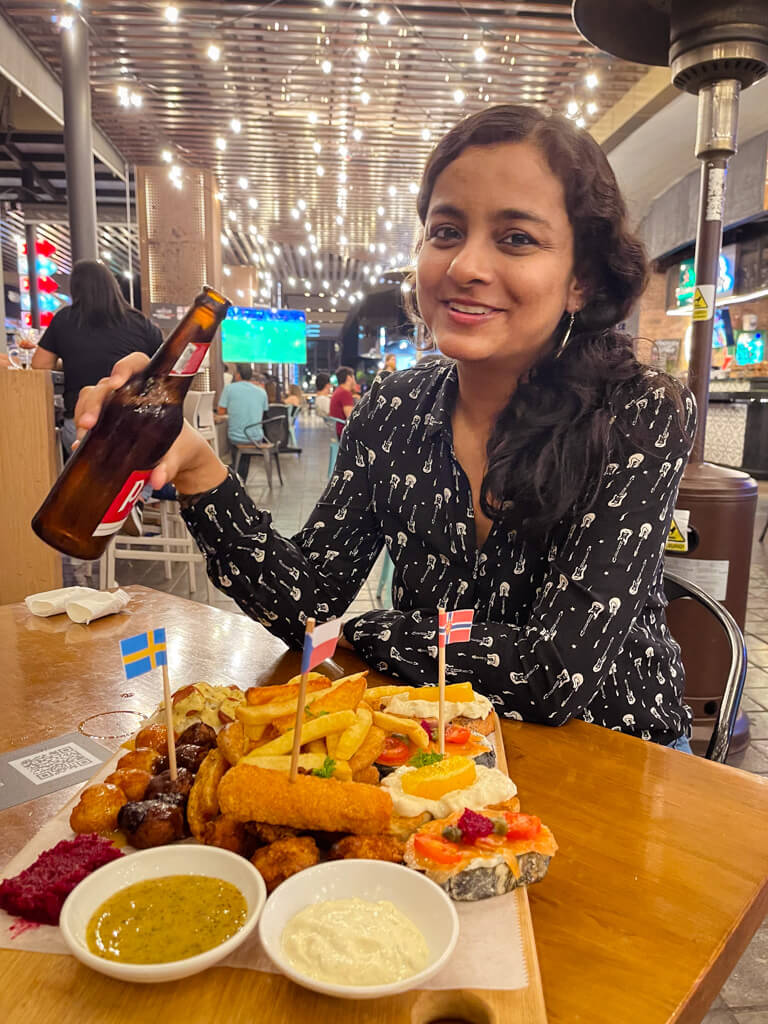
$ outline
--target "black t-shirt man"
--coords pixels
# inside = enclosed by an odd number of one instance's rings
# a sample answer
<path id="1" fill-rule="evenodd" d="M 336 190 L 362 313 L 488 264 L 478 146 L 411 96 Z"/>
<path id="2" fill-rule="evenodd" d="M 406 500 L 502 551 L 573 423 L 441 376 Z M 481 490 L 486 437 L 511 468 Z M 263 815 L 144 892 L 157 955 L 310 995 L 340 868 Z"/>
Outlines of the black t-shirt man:
<path id="1" fill-rule="evenodd" d="M 132 352 L 139 351 L 152 356 L 164 340 L 159 329 L 135 309 L 127 309 L 125 318 L 116 325 L 99 327 L 77 326 L 71 307 L 64 307 L 56 313 L 40 341 L 39 347 L 62 359 L 64 378 L 64 405 L 65 417 L 72 419 L 79 391 L 82 387 L 95 384 L 102 378 L 110 374 L 115 363 Z"/>

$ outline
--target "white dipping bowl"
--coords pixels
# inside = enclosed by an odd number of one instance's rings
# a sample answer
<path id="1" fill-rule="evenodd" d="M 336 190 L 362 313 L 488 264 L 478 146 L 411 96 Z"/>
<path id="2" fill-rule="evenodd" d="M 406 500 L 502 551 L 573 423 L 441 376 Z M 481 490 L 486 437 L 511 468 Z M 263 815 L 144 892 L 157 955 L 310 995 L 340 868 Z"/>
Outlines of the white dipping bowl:
<path id="1" fill-rule="evenodd" d="M 295 982 L 309 989 L 332 996 L 351 999 L 381 998 L 416 988 L 439 971 L 453 954 L 459 936 L 459 920 L 452 902 L 442 889 L 424 876 L 411 869 L 384 861 L 347 859 L 318 865 L 297 873 L 282 883 L 268 899 L 259 923 L 259 934 L 265 951 L 276 967 Z M 405 979 L 377 986 L 341 985 L 317 980 L 297 971 L 283 954 L 281 941 L 284 928 L 297 913 L 309 905 L 323 901 L 350 898 L 372 901 L 389 900 L 423 933 L 429 952 L 428 964 L 422 971 Z"/>
<path id="2" fill-rule="evenodd" d="M 237 948 L 255 928 L 266 899 L 266 888 L 261 875 L 248 860 L 229 851 L 210 846 L 182 844 L 155 848 L 130 854 L 104 865 L 79 883 L 66 899 L 60 915 L 61 933 L 71 953 L 84 964 L 99 972 L 124 981 L 145 983 L 175 980 L 200 972 L 220 961 Z M 110 896 L 134 883 L 172 875 L 203 875 L 223 880 L 236 886 L 244 896 L 247 906 L 247 917 L 239 931 L 224 942 L 205 952 L 185 959 L 155 964 L 133 964 L 107 960 L 90 952 L 87 945 L 86 930 L 91 917 Z"/>

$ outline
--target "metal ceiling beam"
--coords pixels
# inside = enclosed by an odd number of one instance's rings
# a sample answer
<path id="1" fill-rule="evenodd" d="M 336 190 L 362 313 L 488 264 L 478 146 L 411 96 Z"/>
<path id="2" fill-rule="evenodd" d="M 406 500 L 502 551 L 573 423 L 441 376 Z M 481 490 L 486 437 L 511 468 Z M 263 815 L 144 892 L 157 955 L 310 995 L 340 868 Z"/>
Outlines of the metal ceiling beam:
<path id="1" fill-rule="evenodd" d="M 591 128 L 590 132 L 608 153 L 652 116 L 679 96 L 679 92 L 672 83 L 669 68 L 653 67 L 616 102 Z"/>
<path id="2" fill-rule="evenodd" d="M 61 85 L 49 68 L 24 38 L 4 17 L 0 14 L 0 72 L 60 124 L 63 124 L 63 102 Z M 93 149 L 98 158 L 120 178 L 124 180 L 126 161 L 122 154 L 99 128 L 93 127 Z"/>
<path id="3" fill-rule="evenodd" d="M 8 134 L 0 143 L 0 147 L 8 153 L 17 168 L 30 174 L 36 186 L 53 200 L 59 200 L 63 199 L 62 193 L 54 187 L 45 175 L 18 149 L 13 140 L 12 135 Z"/>

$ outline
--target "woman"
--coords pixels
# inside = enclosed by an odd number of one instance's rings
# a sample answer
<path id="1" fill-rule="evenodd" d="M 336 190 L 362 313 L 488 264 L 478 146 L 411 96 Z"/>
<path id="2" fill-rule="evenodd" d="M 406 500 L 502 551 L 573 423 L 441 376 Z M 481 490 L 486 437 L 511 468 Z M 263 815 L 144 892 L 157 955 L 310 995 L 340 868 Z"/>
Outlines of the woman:
<path id="1" fill-rule="evenodd" d="M 377 381 L 355 410 L 343 434 L 334 475 L 305 527 L 291 542 L 280 537 L 203 443 L 184 433 L 152 475 L 157 486 L 171 477 L 186 496 L 185 519 L 207 556 L 212 579 L 246 611 L 295 647 L 300 645 L 306 616 L 342 616 L 385 542 L 394 562 L 394 608 L 357 616 L 345 623 L 344 638 L 375 668 L 418 682 L 434 679 L 437 606 L 476 609 L 471 641 L 451 648 L 448 673 L 489 696 L 503 716 L 559 726 L 573 716 L 685 750 L 690 712 L 682 704 L 683 674 L 678 647 L 665 628 L 662 557 L 680 478 L 693 440 L 694 408 L 690 394 L 668 377 L 637 364 L 628 337 L 617 328 L 644 287 L 646 270 L 642 247 L 627 231 L 625 208 L 606 158 L 591 137 L 562 117 L 519 106 L 500 106 L 469 117 L 445 135 L 428 160 L 417 202 L 423 232 L 417 249 L 416 294 L 420 315 L 446 360 L 426 363 Z M 82 426 L 89 426 L 105 389 L 82 400 Z M 126 360 L 105 387 L 115 387 L 137 363 Z"/>
<path id="2" fill-rule="evenodd" d="M 84 386 L 93 385 L 110 372 L 116 361 L 137 350 L 151 357 L 162 342 L 162 336 L 158 328 L 125 301 L 115 277 L 102 262 L 81 260 L 74 265 L 70 279 L 72 305 L 58 310 L 42 337 L 32 360 L 33 369 L 53 369 L 59 357 L 62 361 L 64 376 L 64 420 L 60 438 L 67 454 L 75 440 L 74 411 L 78 394 Z"/>

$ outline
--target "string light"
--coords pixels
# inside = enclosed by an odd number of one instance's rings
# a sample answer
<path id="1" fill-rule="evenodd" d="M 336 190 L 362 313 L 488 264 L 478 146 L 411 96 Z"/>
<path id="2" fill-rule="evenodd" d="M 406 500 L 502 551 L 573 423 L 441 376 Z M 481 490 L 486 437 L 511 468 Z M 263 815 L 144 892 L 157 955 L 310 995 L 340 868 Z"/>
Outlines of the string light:
<path id="1" fill-rule="evenodd" d="M 397 189 L 394 185 L 390 185 L 392 186 L 389 186 L 388 192 L 391 197 L 395 197 L 397 193 Z"/>
<path id="2" fill-rule="evenodd" d="M 216 148 L 221 151 L 225 151 L 227 147 L 227 142 L 222 136 L 218 136 L 215 141 Z"/>
<path id="3" fill-rule="evenodd" d="M 419 190 L 418 184 L 414 182 L 410 182 L 408 187 L 411 194 L 417 194 Z"/>
<path id="4" fill-rule="evenodd" d="M 241 131 L 241 124 L 240 120 L 236 118 L 232 118 L 230 121 L 230 127 L 234 134 L 239 134 Z"/>
<path id="5" fill-rule="evenodd" d="M 291 211 L 291 216 L 294 220 L 298 220 L 300 216 L 300 211 L 296 208 L 294 207 Z"/>
<path id="6" fill-rule="evenodd" d="M 352 133 L 354 141 L 361 141 L 363 137 L 363 133 L 361 129 L 355 128 Z"/>
<path id="7" fill-rule="evenodd" d="M 241 189 L 246 190 L 248 187 L 248 180 L 245 176 L 238 177 L 238 184 Z"/>
<path id="8" fill-rule="evenodd" d="M 312 147 L 315 154 L 319 154 L 322 150 L 322 146 L 320 142 L 318 141 L 314 141 Z"/>
<path id="9" fill-rule="evenodd" d="M 330 74 L 333 69 L 332 61 L 326 59 L 321 63 L 321 68 L 324 74 Z"/>
<path id="10" fill-rule="evenodd" d="M 599 80 L 597 74 L 593 72 L 589 72 L 585 77 L 585 83 L 588 89 L 592 89 L 596 88 L 599 83 Z"/>
<path id="11" fill-rule="evenodd" d="M 365 64 L 369 61 L 370 54 L 369 50 L 365 47 L 360 47 L 357 54 L 358 58 L 361 63 Z"/>
<path id="12" fill-rule="evenodd" d="M 258 208 L 258 200 L 254 197 L 249 197 L 248 201 L 248 205 L 250 209 L 255 210 Z"/>
<path id="13" fill-rule="evenodd" d="M 455 103 L 460 105 L 464 103 L 465 97 L 465 92 L 460 88 L 456 88 L 453 93 L 453 98 Z"/>
<path id="14" fill-rule="evenodd" d="M 215 62 L 220 59 L 221 52 L 220 47 L 213 43 L 208 46 L 207 55 L 210 60 Z"/>
<path id="15" fill-rule="evenodd" d="M 111 261 L 112 259 L 112 255 L 111 251 L 105 249 L 102 253 L 102 260 L 107 261 Z"/>
<path id="16" fill-rule="evenodd" d="M 431 130 L 427 128 L 423 128 L 421 133 L 421 137 L 423 141 L 429 141 L 431 138 Z"/>
<path id="17" fill-rule="evenodd" d="M 164 15 L 167 21 L 174 24 L 178 21 L 179 13 L 178 8 L 173 5 L 169 5 L 165 8 Z"/>
<path id="18" fill-rule="evenodd" d="M 364 105 L 368 105 L 370 101 L 370 96 L 368 92 L 364 91 L 360 95 L 360 100 Z"/>
<path id="19" fill-rule="evenodd" d="M 377 208 L 377 212 L 379 216 L 384 216 L 385 212 L 385 207 L 381 205 Z"/>
<path id="20" fill-rule="evenodd" d="M 316 124 L 318 120 L 318 115 L 314 111 L 308 112 L 308 121 L 312 124 Z"/>
<path id="21" fill-rule="evenodd" d="M 385 26 L 389 23 L 390 19 L 390 15 L 386 10 L 382 9 L 377 15 L 377 19 L 380 25 Z"/>
<path id="22" fill-rule="evenodd" d="M 316 173 L 319 177 L 323 177 L 325 173 L 325 168 L 321 165 L 317 165 L 316 169 Z"/>
<path id="23" fill-rule="evenodd" d="M 585 127 L 586 123 L 584 116 L 580 116 L 576 119 L 576 123 L 578 127 L 583 129 Z"/>
<path id="24" fill-rule="evenodd" d="M 60 26 L 65 30 L 71 30 L 73 26 L 74 22 L 73 16 L 69 15 L 63 15 L 59 20 Z"/>
<path id="25" fill-rule="evenodd" d="M 476 62 L 481 63 L 486 60 L 487 54 L 485 49 L 482 45 L 477 47 L 474 51 L 474 58 Z"/>
<path id="26" fill-rule="evenodd" d="M 570 100 L 567 105 L 567 112 L 569 117 L 575 117 L 578 112 L 579 106 L 576 100 Z"/>
<path id="27" fill-rule="evenodd" d="M 590 116 L 594 116 L 598 110 L 598 106 L 596 102 L 592 101 L 588 103 L 586 108 L 587 112 Z"/>
<path id="28" fill-rule="evenodd" d="M 162 151 L 161 156 L 162 161 L 168 163 L 172 163 L 172 155 L 170 151 L 166 149 Z"/>

